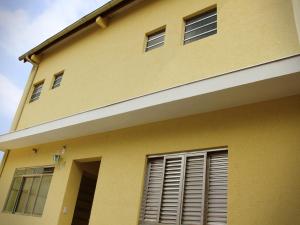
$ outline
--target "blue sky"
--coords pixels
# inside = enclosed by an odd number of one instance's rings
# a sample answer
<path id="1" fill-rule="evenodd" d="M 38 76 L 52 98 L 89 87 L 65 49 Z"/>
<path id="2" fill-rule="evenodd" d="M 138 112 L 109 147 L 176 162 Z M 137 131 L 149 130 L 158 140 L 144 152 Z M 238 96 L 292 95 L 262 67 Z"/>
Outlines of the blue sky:
<path id="1" fill-rule="evenodd" d="M 18 57 L 43 41 L 77 20 L 88 13 L 109 1 L 107 0 L 30 0 L 0 0 L 0 134 L 7 133 L 9 129 L 31 69 L 30 63 L 25 63 L 18 61 Z"/>

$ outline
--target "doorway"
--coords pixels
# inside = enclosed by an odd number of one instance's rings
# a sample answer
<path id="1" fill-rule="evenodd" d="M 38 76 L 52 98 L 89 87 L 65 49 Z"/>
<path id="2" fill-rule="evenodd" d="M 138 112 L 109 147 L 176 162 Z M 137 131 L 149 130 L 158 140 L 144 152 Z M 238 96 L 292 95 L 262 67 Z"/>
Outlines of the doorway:
<path id="1" fill-rule="evenodd" d="M 82 170 L 82 174 L 80 184 L 79 190 L 75 207 L 72 221 L 72 225 L 88 225 L 89 223 L 90 215 L 93 202 L 96 185 L 100 166 L 100 161 L 94 161 L 92 162 L 77 162 L 78 167 Z"/>

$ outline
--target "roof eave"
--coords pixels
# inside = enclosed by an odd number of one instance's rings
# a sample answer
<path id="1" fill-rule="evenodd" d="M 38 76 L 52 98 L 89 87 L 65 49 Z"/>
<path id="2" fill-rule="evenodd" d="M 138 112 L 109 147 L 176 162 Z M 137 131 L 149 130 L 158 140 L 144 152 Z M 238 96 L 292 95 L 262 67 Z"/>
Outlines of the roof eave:
<path id="1" fill-rule="evenodd" d="M 135 0 L 111 0 L 104 5 L 83 17 L 75 22 L 56 34 L 49 38 L 43 42 L 22 55 L 18 58 L 20 61 L 24 60 L 24 62 L 28 61 L 27 58 L 34 54 L 39 54 L 43 51 L 60 41 L 68 37 L 74 33 L 95 22 L 95 19 L 99 16 L 106 16 L 114 11 L 124 7 L 124 6 Z"/>

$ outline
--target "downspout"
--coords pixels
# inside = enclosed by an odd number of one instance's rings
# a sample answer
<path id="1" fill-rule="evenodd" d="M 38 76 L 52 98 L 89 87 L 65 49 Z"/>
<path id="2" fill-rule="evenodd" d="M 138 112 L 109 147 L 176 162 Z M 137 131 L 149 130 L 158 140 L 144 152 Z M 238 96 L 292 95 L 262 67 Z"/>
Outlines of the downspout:
<path id="1" fill-rule="evenodd" d="M 12 132 L 16 131 L 20 120 L 21 115 L 25 106 L 27 100 L 34 80 L 38 69 L 38 63 L 35 62 L 27 56 L 26 57 L 26 61 L 30 62 L 33 66 L 29 77 L 26 84 L 24 91 L 16 112 L 10 129 L 10 132 Z"/>
<path id="2" fill-rule="evenodd" d="M 4 170 L 4 166 L 7 160 L 9 154 L 9 150 L 3 150 L 4 154 L 2 159 L 0 163 L 0 177 L 1 179 L 3 168 Z"/>
<path id="3" fill-rule="evenodd" d="M 298 0 L 292 0 L 292 4 L 294 16 L 295 23 L 298 36 L 299 44 L 300 46 L 300 1 Z"/>
<path id="4" fill-rule="evenodd" d="M 12 132 L 16 131 L 25 105 L 32 86 L 34 80 L 38 69 L 38 63 L 35 62 L 27 56 L 25 62 L 27 61 L 31 63 L 33 66 L 30 75 L 28 79 L 21 99 L 14 117 L 10 130 L 10 132 Z M 6 161 L 10 151 L 9 149 L 5 149 L 7 150 L 2 150 L 4 151 L 4 155 L 2 160 L 0 163 L 0 177 L 1 177 L 3 170 L 5 166 Z"/>

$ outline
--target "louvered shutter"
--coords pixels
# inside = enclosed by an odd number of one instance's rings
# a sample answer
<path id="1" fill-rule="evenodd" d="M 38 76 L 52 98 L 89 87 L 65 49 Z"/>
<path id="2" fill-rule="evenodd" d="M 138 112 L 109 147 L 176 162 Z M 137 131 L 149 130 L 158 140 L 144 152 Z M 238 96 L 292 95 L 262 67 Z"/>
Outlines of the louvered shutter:
<path id="1" fill-rule="evenodd" d="M 160 201 L 161 195 L 162 182 L 163 174 L 163 158 L 157 158 L 155 159 L 151 159 L 148 164 L 148 174 L 146 184 L 147 184 L 144 193 L 144 197 L 142 215 L 142 221 L 156 222 L 158 219 L 160 205 L 161 199 Z"/>
<path id="2" fill-rule="evenodd" d="M 228 156 L 227 152 L 215 152 L 217 153 L 212 153 L 208 155 L 208 177 L 207 194 L 206 225 L 227 225 L 227 186 L 228 164 Z"/>
<path id="3" fill-rule="evenodd" d="M 227 186 L 228 158 L 227 151 L 214 151 L 190 153 L 174 155 L 166 155 L 148 159 L 148 175 L 146 176 L 143 203 L 142 202 L 141 221 L 142 225 L 150 224 L 183 225 L 227 225 Z"/>
<path id="4" fill-rule="evenodd" d="M 197 225 L 202 223 L 203 207 L 203 196 L 204 170 L 205 164 L 204 159 L 204 155 L 200 155 L 196 156 L 190 156 L 186 158 L 186 167 L 185 174 L 184 189 L 184 193 L 182 207 L 182 225 Z"/>
<path id="5" fill-rule="evenodd" d="M 176 224 L 178 219 L 179 210 L 180 204 L 180 197 L 181 183 L 183 175 L 182 171 L 183 167 L 183 157 L 178 157 L 166 158 L 165 167 L 164 180 L 162 198 L 160 213 L 160 223 L 169 224 Z"/>

